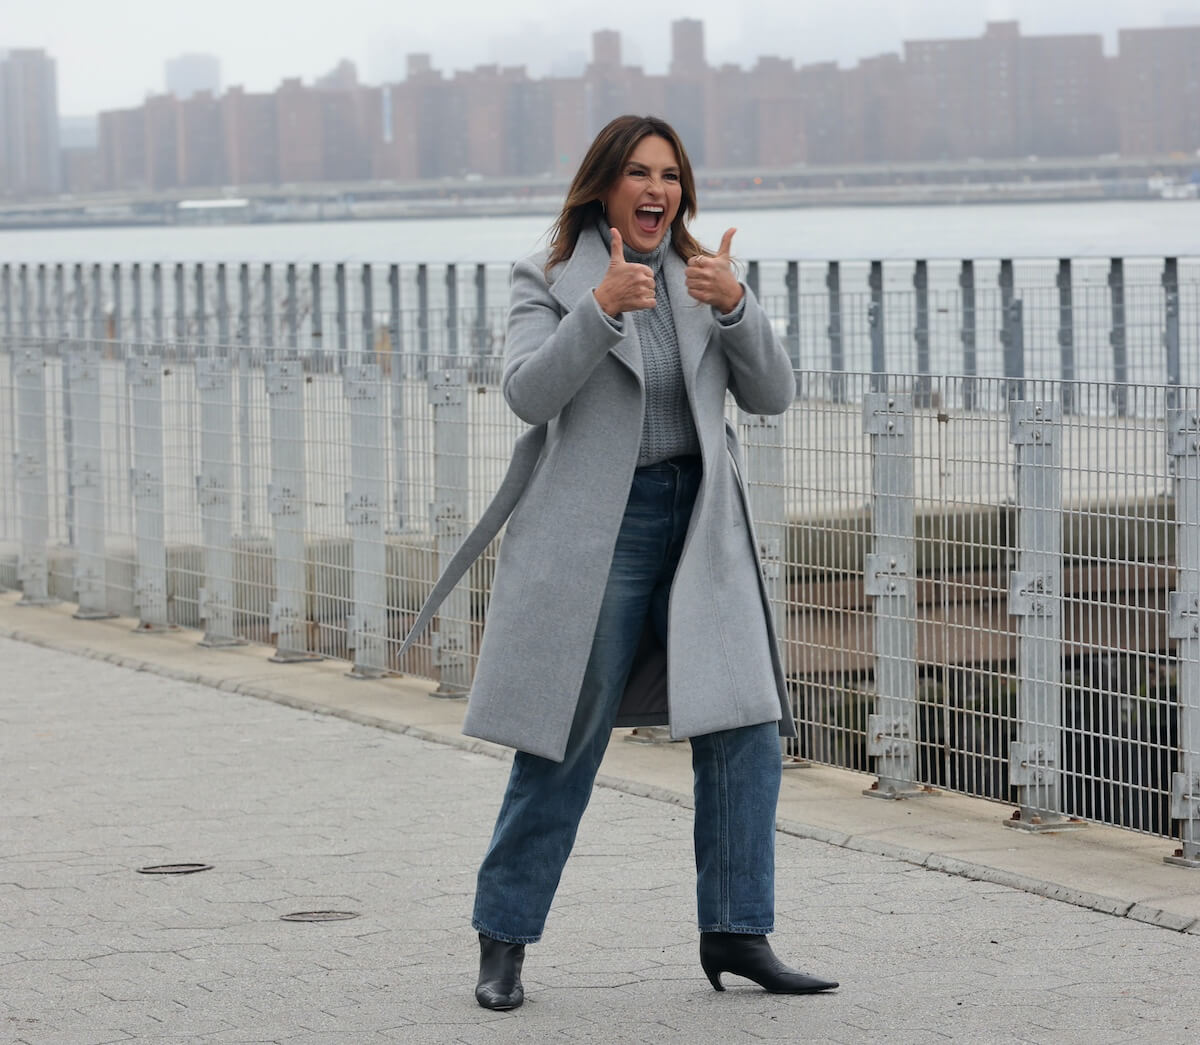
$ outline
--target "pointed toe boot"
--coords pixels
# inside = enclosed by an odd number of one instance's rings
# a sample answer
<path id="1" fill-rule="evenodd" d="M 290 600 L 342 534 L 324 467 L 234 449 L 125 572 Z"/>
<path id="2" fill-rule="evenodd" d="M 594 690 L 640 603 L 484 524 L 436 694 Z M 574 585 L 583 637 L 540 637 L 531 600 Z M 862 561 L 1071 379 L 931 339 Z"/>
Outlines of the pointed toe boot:
<path id="1" fill-rule="evenodd" d="M 752 980 L 770 993 L 793 994 L 817 993 L 839 987 L 839 983 L 811 976 L 788 967 L 773 953 L 765 935 L 711 932 L 705 932 L 700 935 L 700 959 L 702 968 L 716 991 L 725 989 L 720 979 L 723 972 Z"/>

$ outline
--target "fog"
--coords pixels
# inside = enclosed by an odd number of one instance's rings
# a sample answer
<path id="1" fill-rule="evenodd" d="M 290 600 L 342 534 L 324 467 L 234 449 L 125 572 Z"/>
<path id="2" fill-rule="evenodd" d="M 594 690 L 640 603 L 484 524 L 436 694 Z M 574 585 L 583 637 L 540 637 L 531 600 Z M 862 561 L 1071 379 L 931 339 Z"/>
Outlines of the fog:
<path id="1" fill-rule="evenodd" d="M 727 1 L 692 0 L 655 5 L 651 14 L 642 0 L 608 0 L 604 4 L 559 0 L 455 0 L 433 3 L 342 0 L 326 5 L 304 5 L 278 0 L 215 0 L 193 5 L 164 4 L 161 0 L 125 0 L 118 6 L 87 0 L 0 1 L 0 48 L 43 47 L 58 61 L 59 112 L 80 115 L 139 104 L 147 94 L 164 90 L 164 60 L 186 52 L 204 52 L 221 58 L 223 87 L 240 83 L 249 90 L 270 91 L 286 76 L 312 80 L 346 57 L 355 63 L 362 81 L 375 83 L 402 78 L 407 53 L 429 52 L 435 67 L 447 72 L 483 64 L 526 65 L 531 75 L 576 74 L 589 55 L 591 31 L 606 28 L 622 31 L 625 63 L 641 65 L 650 73 L 665 71 L 669 57 L 671 20 L 688 17 L 705 21 L 708 62 L 748 65 L 763 53 L 793 59 L 799 64 L 832 60 L 850 66 L 859 58 L 900 49 L 904 39 L 978 36 L 987 20 L 1019 19 L 1024 34 L 1103 33 L 1109 53 L 1115 50 L 1117 28 L 1200 23 L 1200 0 L 840 0 L 762 0 L 745 12 Z"/>

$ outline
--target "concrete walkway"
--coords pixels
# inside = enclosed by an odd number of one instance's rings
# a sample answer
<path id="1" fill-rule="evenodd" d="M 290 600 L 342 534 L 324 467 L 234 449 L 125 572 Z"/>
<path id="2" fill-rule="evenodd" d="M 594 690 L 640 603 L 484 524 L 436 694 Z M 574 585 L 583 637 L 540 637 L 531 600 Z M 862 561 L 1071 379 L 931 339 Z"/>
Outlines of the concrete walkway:
<path id="1" fill-rule="evenodd" d="M 738 1042 L 745 1041 L 1188 1042 L 1200 1040 L 1200 875 L 1161 864 L 1170 843 L 1098 828 L 1054 836 L 1026 836 L 1000 827 L 1009 809 L 945 795 L 897 804 L 864 799 L 864 777 L 822 769 L 786 772 L 779 849 L 777 949 L 798 966 L 842 980 L 832 996 L 771 997 L 748 985 L 715 994 L 696 963 L 692 881 L 687 745 L 642 746 L 615 739 L 598 788 L 543 942 L 530 950 L 525 977 L 529 1001 L 515 1014 L 485 1013 L 472 999 L 477 946 L 468 924 L 474 876 L 508 771 L 501 753 L 457 736 L 462 703 L 436 700 L 410 679 L 352 683 L 340 664 L 273 666 L 264 650 L 203 651 L 192 634 L 137 636 L 128 621 L 76 622 L 67 607 L 16 610 L 14 596 L 1 596 L 0 674 L 0 1042 L 37 1044 L 118 1042 Z M 141 866 L 196 861 L 213 869 L 175 878 L 137 874 Z M 357 918 L 313 924 L 282 921 L 284 913 L 347 910 Z"/>

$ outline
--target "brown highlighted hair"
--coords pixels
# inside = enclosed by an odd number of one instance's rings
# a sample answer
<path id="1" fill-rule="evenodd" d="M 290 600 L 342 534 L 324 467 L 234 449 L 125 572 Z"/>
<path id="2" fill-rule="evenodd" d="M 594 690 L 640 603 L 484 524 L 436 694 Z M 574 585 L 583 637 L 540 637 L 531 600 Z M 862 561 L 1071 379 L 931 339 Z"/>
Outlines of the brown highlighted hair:
<path id="1" fill-rule="evenodd" d="M 623 174 L 630 156 L 642 139 L 651 135 L 663 138 L 672 146 L 678 160 L 681 192 L 680 208 L 671 226 L 671 247 L 686 261 L 697 255 L 712 256 L 693 237 L 686 227 L 697 211 L 695 183 L 690 162 L 679 136 L 667 122 L 655 116 L 622 115 L 612 120 L 600 131 L 590 146 L 570 186 L 562 209 L 551 229 L 551 248 L 546 270 L 570 257 L 584 228 L 590 223 L 605 220 L 601 200 Z"/>

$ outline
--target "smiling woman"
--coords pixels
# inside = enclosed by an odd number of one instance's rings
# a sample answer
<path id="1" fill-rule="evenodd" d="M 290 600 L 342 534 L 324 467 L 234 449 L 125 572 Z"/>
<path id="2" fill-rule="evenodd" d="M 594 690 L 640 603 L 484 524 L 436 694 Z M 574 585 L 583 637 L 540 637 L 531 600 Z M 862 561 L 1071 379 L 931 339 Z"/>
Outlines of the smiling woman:
<path id="1" fill-rule="evenodd" d="M 717 991 L 724 973 L 747 977 L 773 993 L 812 994 L 838 985 L 783 966 L 766 943 L 774 918 L 774 825 L 780 775 L 779 736 L 795 732 L 748 508 L 736 435 L 724 420 L 728 392 L 750 414 L 779 414 L 789 407 L 795 390 L 792 367 L 755 295 L 731 271 L 731 228 L 715 254 L 700 247 L 686 226 L 696 209 L 691 164 L 673 128 L 655 117 L 621 116 L 602 130 L 588 151 L 552 232 L 551 247 L 514 265 L 501 388 L 508 404 L 532 428 L 520 438 L 502 487 L 437 583 L 398 656 L 427 624 L 444 596 L 506 523 L 463 732 L 516 748 L 510 780 L 478 877 L 473 922 L 481 945 L 476 1001 L 490 1010 L 522 1005 L 525 947 L 539 940 L 613 727 L 668 724 L 673 737 L 691 740 L 695 778 L 695 837 L 700 965 Z"/>

